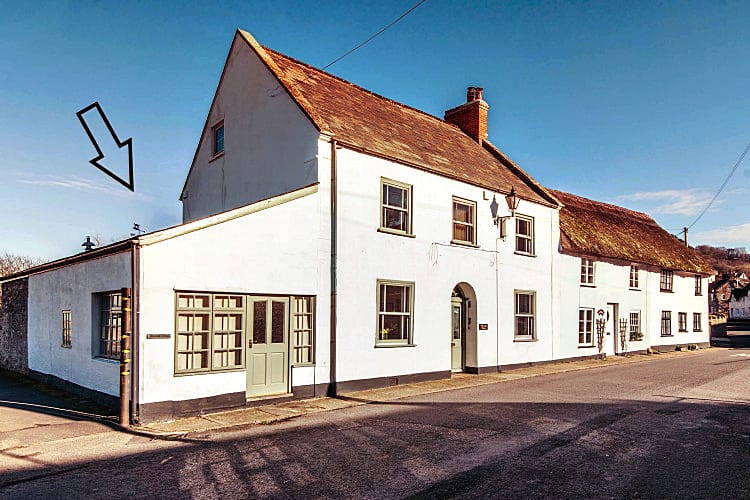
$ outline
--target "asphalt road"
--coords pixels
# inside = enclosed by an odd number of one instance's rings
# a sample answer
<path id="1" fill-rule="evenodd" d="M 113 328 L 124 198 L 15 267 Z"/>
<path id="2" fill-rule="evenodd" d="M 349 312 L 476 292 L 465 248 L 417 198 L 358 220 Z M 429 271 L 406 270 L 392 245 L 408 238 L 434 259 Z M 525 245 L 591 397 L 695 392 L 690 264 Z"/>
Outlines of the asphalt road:
<path id="1" fill-rule="evenodd" d="M 66 463 L 63 452 L 57 464 L 40 466 L 41 474 L 5 475 L 0 471 L 0 498 L 244 498 L 249 497 L 308 498 L 750 498 L 750 349 L 714 349 L 687 356 L 578 371 L 432 394 L 318 414 L 270 426 L 261 426 L 240 432 L 216 434 L 182 442 L 147 441 L 134 436 L 117 440 L 104 432 L 98 441 L 113 440 L 102 457 L 80 461 L 80 454 Z M 82 445 L 60 441 L 60 446 Z"/>

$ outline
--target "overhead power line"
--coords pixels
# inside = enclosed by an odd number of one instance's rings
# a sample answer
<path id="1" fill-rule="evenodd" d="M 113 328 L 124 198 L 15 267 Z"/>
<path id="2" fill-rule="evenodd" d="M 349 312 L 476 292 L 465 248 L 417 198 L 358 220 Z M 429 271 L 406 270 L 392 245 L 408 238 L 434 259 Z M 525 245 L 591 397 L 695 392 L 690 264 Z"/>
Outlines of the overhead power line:
<path id="1" fill-rule="evenodd" d="M 401 15 L 366 39 L 355 46 L 340 56 L 336 58 L 321 68 L 320 70 L 324 71 L 333 65 L 361 48 L 382 34 L 390 28 L 402 20 L 427 1 L 428 0 L 420 0 Z M 294 83 L 290 86 L 295 87 L 311 78 L 312 73 L 305 78 Z M 273 91 L 279 90 L 280 86 L 277 86 Z"/>
<path id="2" fill-rule="evenodd" d="M 691 229 L 702 217 L 709 209 L 724 189 L 733 175 L 739 167 L 743 160 L 750 150 L 750 141 L 748 143 L 723 182 L 716 193 L 705 207 L 691 224 L 686 228 Z"/>

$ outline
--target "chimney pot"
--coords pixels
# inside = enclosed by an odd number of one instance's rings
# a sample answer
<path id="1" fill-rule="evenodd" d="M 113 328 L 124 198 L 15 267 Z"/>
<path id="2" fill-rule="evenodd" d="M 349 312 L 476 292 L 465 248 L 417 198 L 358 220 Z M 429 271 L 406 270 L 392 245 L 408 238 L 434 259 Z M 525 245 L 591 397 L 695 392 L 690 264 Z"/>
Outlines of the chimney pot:
<path id="1" fill-rule="evenodd" d="M 482 100 L 482 96 L 483 88 L 481 87 L 468 87 L 467 92 L 467 103 L 477 100 Z"/>

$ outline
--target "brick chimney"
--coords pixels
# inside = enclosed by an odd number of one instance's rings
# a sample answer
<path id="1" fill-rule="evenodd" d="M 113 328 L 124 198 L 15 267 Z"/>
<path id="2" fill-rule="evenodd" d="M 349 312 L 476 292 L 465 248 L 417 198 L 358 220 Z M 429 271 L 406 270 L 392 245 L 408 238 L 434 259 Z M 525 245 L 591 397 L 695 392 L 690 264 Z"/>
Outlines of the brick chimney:
<path id="1" fill-rule="evenodd" d="M 487 120 L 489 105 L 482 98 L 483 89 L 480 87 L 468 87 L 467 92 L 467 102 L 462 105 L 445 112 L 444 120 L 457 126 L 470 137 L 480 144 L 487 139 Z"/>

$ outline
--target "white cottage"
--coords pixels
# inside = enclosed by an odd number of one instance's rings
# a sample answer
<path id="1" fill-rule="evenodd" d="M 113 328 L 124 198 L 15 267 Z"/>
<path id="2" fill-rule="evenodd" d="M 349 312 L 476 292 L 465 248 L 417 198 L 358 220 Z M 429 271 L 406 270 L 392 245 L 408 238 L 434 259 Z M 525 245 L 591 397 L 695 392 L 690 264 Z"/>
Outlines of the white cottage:
<path id="1" fill-rule="evenodd" d="M 591 331 L 601 308 L 609 313 L 610 330 L 620 317 L 630 319 L 628 349 L 708 340 L 704 309 L 682 283 L 703 271 L 641 255 L 625 259 L 576 242 L 560 219 L 562 206 L 577 196 L 547 191 L 487 140 L 487 107 L 480 88 L 469 88 L 466 102 L 437 118 L 377 95 L 258 44 L 246 31 L 236 33 L 182 193 L 184 224 L 24 271 L 5 280 L 3 291 L 13 296 L 13 308 L 4 303 L 0 326 L 0 346 L 27 345 L 28 352 L 9 357 L 6 366 L 112 396 L 118 395 L 122 287 L 133 289 L 132 419 L 146 421 L 295 397 L 306 397 L 450 376 L 452 372 L 479 373 L 558 359 L 593 356 Z M 653 337 L 659 310 L 666 308 L 679 314 L 691 312 L 701 332 Z M 579 254 L 595 260 L 596 290 L 582 287 Z M 671 304 L 657 289 L 659 272 L 674 271 Z M 622 288 L 620 273 L 632 265 L 642 266 L 636 285 Z M 650 251 L 671 257 L 676 248 L 660 240 Z M 622 217 L 643 225 L 645 215 L 623 210 Z M 681 247 L 679 254 L 697 259 L 690 249 Z M 608 228 L 610 236 L 621 230 L 616 223 Z M 606 352 L 622 351 L 612 341 Z"/>
<path id="2" fill-rule="evenodd" d="M 731 291 L 729 303 L 729 320 L 750 320 L 750 297 L 748 293 L 750 290 L 750 285 L 747 285 L 741 288 L 736 288 Z"/>

